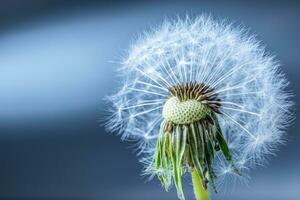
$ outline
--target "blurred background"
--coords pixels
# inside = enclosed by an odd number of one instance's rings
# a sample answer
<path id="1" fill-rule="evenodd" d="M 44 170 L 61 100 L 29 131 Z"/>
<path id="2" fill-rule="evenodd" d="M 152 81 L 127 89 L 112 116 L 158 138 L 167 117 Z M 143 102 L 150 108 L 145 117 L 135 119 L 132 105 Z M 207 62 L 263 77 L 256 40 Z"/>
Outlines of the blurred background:
<path id="1" fill-rule="evenodd" d="M 175 192 L 165 193 L 157 180 L 148 183 L 146 178 L 140 176 L 142 167 L 129 144 L 120 142 L 119 138 L 114 135 L 106 133 L 96 120 L 104 117 L 105 105 L 102 100 L 104 96 L 112 91 L 117 85 L 115 71 L 118 66 L 117 62 L 140 32 L 162 22 L 164 18 L 188 13 L 194 16 L 203 12 L 210 13 L 218 18 L 225 18 L 251 28 L 252 32 L 266 45 L 269 52 L 276 54 L 282 64 L 282 68 L 291 82 L 290 89 L 296 94 L 294 101 L 299 102 L 300 86 L 300 58 L 299 54 L 300 40 L 300 2 L 294 1 L 146 1 L 95 1 L 75 0 L 71 1 L 45 0 L 0 0 L 0 199 L 60 200 L 64 199 L 105 200 L 167 200 L 176 199 Z M 221 192 L 212 199 L 221 200 L 272 200 L 300 200 L 300 136 L 298 132 L 300 123 L 297 118 L 294 124 L 289 130 L 286 145 L 281 146 L 276 156 L 271 158 L 267 167 L 259 167 L 251 173 L 251 180 L 246 184 L 237 184 L 232 192 Z M 187 199 L 193 199 L 191 188 L 187 187 Z"/>

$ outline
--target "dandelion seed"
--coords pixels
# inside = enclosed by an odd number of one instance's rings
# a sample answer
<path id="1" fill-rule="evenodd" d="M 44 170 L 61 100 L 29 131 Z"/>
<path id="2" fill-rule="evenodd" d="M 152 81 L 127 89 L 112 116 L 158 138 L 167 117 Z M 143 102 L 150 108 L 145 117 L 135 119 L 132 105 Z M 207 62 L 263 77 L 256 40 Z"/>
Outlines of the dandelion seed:
<path id="1" fill-rule="evenodd" d="M 284 91 L 288 83 L 280 71 L 277 63 L 272 56 L 267 55 L 264 50 L 254 38 L 243 31 L 223 22 L 218 22 L 209 17 L 203 15 L 194 19 L 187 18 L 165 23 L 139 39 L 129 51 L 128 57 L 123 62 L 124 87 L 113 96 L 107 97 L 113 106 L 110 110 L 112 114 L 107 123 L 107 128 L 111 131 L 117 131 L 122 135 L 122 139 L 129 139 L 138 141 L 137 147 L 141 162 L 145 165 L 144 173 L 152 177 L 157 176 L 167 192 L 174 183 L 177 190 L 178 198 L 184 200 L 184 195 L 182 177 L 187 171 L 191 173 L 196 199 L 209 200 L 209 187 L 216 192 L 228 179 L 228 183 L 247 176 L 247 171 L 253 166 L 264 163 L 264 158 L 269 154 L 273 154 L 277 144 L 282 143 L 282 135 L 292 119 L 290 94 Z"/>

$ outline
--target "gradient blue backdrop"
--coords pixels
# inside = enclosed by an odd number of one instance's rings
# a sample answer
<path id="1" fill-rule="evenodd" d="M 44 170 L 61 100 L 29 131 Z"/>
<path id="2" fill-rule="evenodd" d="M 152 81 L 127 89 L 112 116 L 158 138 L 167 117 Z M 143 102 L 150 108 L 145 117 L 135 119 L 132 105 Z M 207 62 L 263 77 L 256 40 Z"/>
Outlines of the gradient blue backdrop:
<path id="1" fill-rule="evenodd" d="M 300 62 L 299 50 L 300 42 L 300 2 L 294 1 L 149 1 L 125 1 L 105 2 L 101 1 L 15 0 L 0 1 L 0 199 L 36 199 L 133 200 L 176 199 L 175 192 L 165 193 L 156 180 L 148 183 L 146 178 L 140 176 L 142 167 L 138 162 L 132 149 L 132 144 L 121 143 L 118 137 L 106 133 L 96 120 L 104 116 L 105 103 L 101 99 L 119 84 L 114 74 L 119 62 L 126 49 L 141 31 L 160 23 L 166 17 L 170 18 L 188 13 L 194 16 L 203 12 L 210 13 L 218 18 L 225 18 L 251 28 L 252 33 L 256 34 L 270 52 L 276 54 L 282 64 L 282 68 L 291 82 L 290 88 L 297 96 L 293 99 L 298 103 Z M 281 146 L 276 156 L 271 158 L 266 167 L 259 167 L 251 173 L 252 179 L 246 184 L 237 184 L 232 190 L 213 196 L 217 200 L 300 200 L 300 136 L 298 132 L 300 122 L 297 118 L 295 123 L 289 130 L 286 145 Z M 188 199 L 192 199 L 192 190 L 187 188 Z"/>

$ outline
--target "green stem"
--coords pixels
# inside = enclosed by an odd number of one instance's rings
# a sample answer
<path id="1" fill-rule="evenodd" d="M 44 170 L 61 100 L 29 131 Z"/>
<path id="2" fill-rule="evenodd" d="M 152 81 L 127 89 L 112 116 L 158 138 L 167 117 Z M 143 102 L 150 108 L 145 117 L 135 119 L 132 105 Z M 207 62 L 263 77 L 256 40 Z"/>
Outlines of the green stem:
<path id="1" fill-rule="evenodd" d="M 193 185 L 195 197 L 196 197 L 196 200 L 210 200 L 210 197 L 208 189 L 207 190 L 203 188 L 202 182 L 200 177 L 196 169 L 193 169 L 191 173 Z"/>

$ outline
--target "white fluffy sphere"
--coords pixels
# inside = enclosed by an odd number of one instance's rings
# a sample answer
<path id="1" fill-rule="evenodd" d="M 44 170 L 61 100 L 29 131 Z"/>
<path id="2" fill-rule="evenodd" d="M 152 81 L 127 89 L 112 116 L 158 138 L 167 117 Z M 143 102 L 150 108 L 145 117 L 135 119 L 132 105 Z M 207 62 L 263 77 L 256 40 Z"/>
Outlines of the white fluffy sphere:
<path id="1" fill-rule="evenodd" d="M 142 35 L 130 49 L 121 69 L 123 85 L 119 91 L 107 99 L 113 104 L 110 108 L 111 116 L 107 124 L 108 130 L 117 131 L 124 139 L 137 140 L 140 158 L 146 165 L 150 162 L 161 123 L 163 119 L 162 109 L 167 97 L 171 95 L 167 89 L 173 85 L 191 82 L 203 83 L 213 88 L 221 101 L 221 114 L 217 114 L 222 130 L 232 152 L 234 161 L 239 169 L 244 173 L 244 169 L 248 169 L 256 164 L 263 164 L 265 156 L 273 153 L 277 145 L 281 143 L 285 129 L 292 119 L 290 111 L 291 106 L 290 95 L 285 90 L 288 83 L 279 69 L 279 65 L 272 56 L 268 55 L 256 39 L 244 31 L 225 22 L 218 22 L 207 16 L 201 16 L 194 19 L 187 18 L 164 22 L 162 26 L 156 28 Z M 215 159 L 214 166 L 220 181 L 232 171 L 220 155 Z"/>

